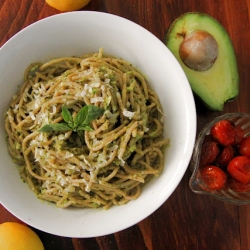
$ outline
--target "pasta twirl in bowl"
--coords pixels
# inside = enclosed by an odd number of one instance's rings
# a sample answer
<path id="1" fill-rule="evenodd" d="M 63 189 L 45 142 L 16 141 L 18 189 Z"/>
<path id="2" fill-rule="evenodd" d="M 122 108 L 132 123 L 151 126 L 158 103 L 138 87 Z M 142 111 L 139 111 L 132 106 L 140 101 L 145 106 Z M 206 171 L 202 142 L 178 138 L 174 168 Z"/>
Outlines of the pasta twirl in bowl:
<path id="1" fill-rule="evenodd" d="M 94 12 L 72 12 L 58 15 L 44 19 L 28 27 L 9 40 L 0 50 L 1 96 L 1 111 L 3 119 L 1 127 L 1 156 L 2 160 L 0 178 L 1 187 L 0 191 L 1 203 L 11 212 L 19 218 L 34 227 L 53 234 L 71 237 L 94 237 L 116 232 L 133 225 L 148 216 L 164 203 L 177 186 L 186 170 L 192 153 L 196 130 L 195 108 L 191 89 L 183 72 L 176 60 L 164 45 L 148 31 L 128 20 L 109 14 Z"/>
<path id="2" fill-rule="evenodd" d="M 154 176 L 158 176 L 162 171 L 164 164 L 163 159 L 164 149 L 169 143 L 169 139 L 163 139 L 163 112 L 157 95 L 148 85 L 142 74 L 127 61 L 104 55 L 102 48 L 98 53 L 77 57 L 67 57 L 52 60 L 42 64 L 33 64 L 26 70 L 25 81 L 18 93 L 14 96 L 6 115 L 5 125 L 9 151 L 14 161 L 18 164 L 21 177 L 40 198 L 55 203 L 58 207 L 65 208 L 70 206 L 108 209 L 113 205 L 122 205 L 140 196 L 142 186 Z"/>

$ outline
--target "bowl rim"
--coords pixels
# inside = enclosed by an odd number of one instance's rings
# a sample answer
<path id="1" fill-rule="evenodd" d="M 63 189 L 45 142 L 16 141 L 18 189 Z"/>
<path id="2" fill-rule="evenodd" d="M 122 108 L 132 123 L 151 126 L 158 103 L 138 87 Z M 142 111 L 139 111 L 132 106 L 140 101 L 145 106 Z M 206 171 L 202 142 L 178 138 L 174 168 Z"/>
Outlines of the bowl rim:
<path id="1" fill-rule="evenodd" d="M 171 188 L 168 183 L 165 188 L 159 195 L 159 201 L 156 205 L 148 204 L 149 209 L 146 213 L 140 214 L 136 212 L 136 219 L 133 220 L 133 224 L 128 218 L 127 223 L 122 225 L 120 224 L 114 228 L 110 227 L 103 231 L 97 230 L 97 232 L 85 233 L 87 232 L 77 232 L 68 230 L 58 233 L 53 229 L 43 225 L 42 226 L 33 221 L 29 220 L 25 217 L 21 216 L 17 210 L 14 210 L 3 202 L 2 205 L 17 217 L 31 226 L 43 231 L 57 235 L 69 237 L 77 237 L 82 238 L 102 236 L 120 231 L 134 225 L 147 217 L 157 210 L 170 196 L 174 191 L 180 182 L 188 167 L 188 164 L 191 157 L 196 135 L 196 110 L 191 88 L 189 85 L 185 87 L 187 91 L 186 95 L 189 101 L 188 105 L 185 106 L 185 110 L 188 114 L 189 120 L 192 124 L 187 124 L 189 133 L 186 137 L 189 148 L 185 148 L 182 163 L 178 166 L 179 172 L 171 177 Z M 165 53 L 175 61 L 179 73 L 178 78 L 181 78 L 184 82 L 188 83 L 187 79 L 180 65 L 164 44 L 155 36 L 150 32 L 141 26 L 125 18 L 113 14 L 94 11 L 84 11 L 82 12 L 74 12 L 62 13 L 42 19 L 26 27 L 20 31 L 11 38 L 0 48 L 0 52 L 8 48 L 17 39 L 25 34 L 31 29 L 35 29 L 38 25 L 61 19 L 71 18 L 73 16 L 79 17 L 83 15 L 89 15 L 98 18 L 99 16 L 116 20 L 123 22 L 129 23 L 135 30 L 140 32 L 144 35 L 150 36 L 153 41 L 163 50 L 163 45 Z M 79 212 L 76 216 L 81 216 Z"/>

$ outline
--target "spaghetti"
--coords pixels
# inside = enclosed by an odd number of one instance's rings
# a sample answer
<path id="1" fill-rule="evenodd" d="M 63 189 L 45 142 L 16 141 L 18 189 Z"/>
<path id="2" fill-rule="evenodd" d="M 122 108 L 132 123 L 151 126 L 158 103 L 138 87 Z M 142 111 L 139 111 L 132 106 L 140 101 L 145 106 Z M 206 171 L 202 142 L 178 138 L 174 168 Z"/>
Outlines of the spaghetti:
<path id="1" fill-rule="evenodd" d="M 65 208 L 70 206 L 95 208 L 100 207 L 107 209 L 113 205 L 122 205 L 139 197 L 143 185 L 149 181 L 152 177 L 160 174 L 164 165 L 163 149 L 169 144 L 169 140 L 163 138 L 163 112 L 157 95 L 148 85 L 143 75 L 128 62 L 124 60 L 104 55 L 101 48 L 98 53 L 77 57 L 71 57 L 55 59 L 45 63 L 34 64 L 27 68 L 25 75 L 25 81 L 20 90 L 13 98 L 8 109 L 5 122 L 5 126 L 8 136 L 8 149 L 13 159 L 19 166 L 20 174 L 23 179 L 40 198 L 53 202 L 59 207 Z M 93 105 L 103 109 L 104 113 L 99 117 L 91 122 L 92 131 L 84 131 L 81 136 L 72 130 L 58 131 L 45 133 L 38 130 L 47 124 L 60 124 L 63 120 L 61 107 L 66 106 L 74 118 L 85 105 Z"/>

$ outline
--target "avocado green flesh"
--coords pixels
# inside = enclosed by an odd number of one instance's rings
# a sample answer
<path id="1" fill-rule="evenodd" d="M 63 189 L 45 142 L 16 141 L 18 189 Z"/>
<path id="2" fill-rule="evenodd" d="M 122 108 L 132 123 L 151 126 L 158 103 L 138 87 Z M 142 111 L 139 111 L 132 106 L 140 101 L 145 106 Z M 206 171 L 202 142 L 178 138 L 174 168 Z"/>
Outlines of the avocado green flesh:
<path id="1" fill-rule="evenodd" d="M 231 40 L 227 32 L 220 23 L 208 15 L 201 13 L 186 13 L 180 17 L 172 24 L 167 33 L 165 42 L 167 46 L 177 59 L 181 65 L 188 79 L 193 92 L 198 95 L 209 109 L 221 111 L 223 109 L 225 102 L 236 97 L 239 91 L 239 77 L 236 58 Z M 206 31 L 214 37 L 218 45 L 218 56 L 215 62 L 211 68 L 205 71 L 195 71 L 186 66 L 182 61 L 179 54 L 179 48 L 185 36 L 196 30 L 201 30 Z"/>

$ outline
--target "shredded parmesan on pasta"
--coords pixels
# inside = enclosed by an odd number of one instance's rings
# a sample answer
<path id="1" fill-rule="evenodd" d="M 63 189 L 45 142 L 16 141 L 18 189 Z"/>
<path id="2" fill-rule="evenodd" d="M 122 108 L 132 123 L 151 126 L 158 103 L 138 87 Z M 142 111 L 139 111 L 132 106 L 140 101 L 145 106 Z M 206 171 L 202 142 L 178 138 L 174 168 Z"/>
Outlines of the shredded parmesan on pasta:
<path id="1" fill-rule="evenodd" d="M 21 88 L 13 98 L 6 113 L 5 127 L 8 134 L 8 145 L 9 151 L 15 162 L 20 165 L 20 173 L 24 181 L 28 183 L 39 198 L 53 202 L 59 207 L 65 208 L 69 206 L 84 207 L 102 207 L 106 209 L 113 205 L 121 205 L 139 197 L 142 185 L 146 183 L 154 176 L 158 176 L 163 168 L 163 151 L 169 140 L 163 138 L 163 112 L 157 95 L 148 85 L 141 73 L 127 61 L 109 56 L 104 55 L 101 48 L 99 53 L 78 57 L 60 58 L 28 67 L 25 74 L 25 80 Z M 65 105 L 74 118 L 81 108 L 91 104 L 97 106 L 105 110 L 104 114 L 99 118 L 91 122 L 92 131 L 82 131 L 82 136 L 72 130 L 43 133 L 37 131 L 46 124 L 59 124 L 63 121 L 62 112 L 62 106 Z"/>

